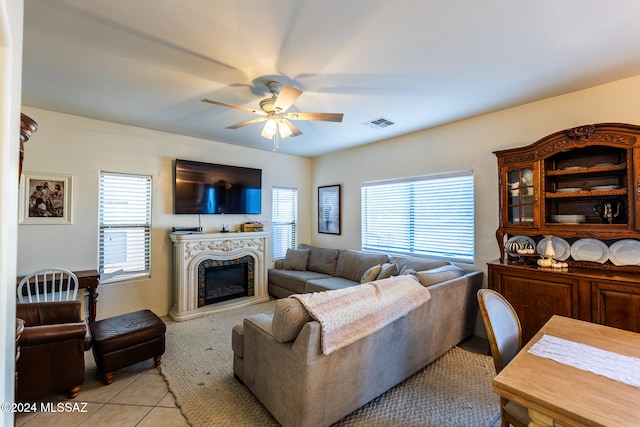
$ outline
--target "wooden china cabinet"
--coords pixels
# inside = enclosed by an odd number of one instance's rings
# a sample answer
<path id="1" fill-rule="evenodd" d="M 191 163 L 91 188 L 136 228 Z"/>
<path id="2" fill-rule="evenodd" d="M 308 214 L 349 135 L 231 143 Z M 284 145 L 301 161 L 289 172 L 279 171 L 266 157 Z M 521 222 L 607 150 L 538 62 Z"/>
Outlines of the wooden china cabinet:
<path id="1" fill-rule="evenodd" d="M 599 323 L 640 333 L 640 126 L 614 123 L 581 126 L 553 133 L 528 146 L 496 152 L 499 175 L 499 227 L 496 233 L 501 258 L 488 264 L 489 287 L 503 294 L 514 307 L 522 323 L 524 344 L 528 341 L 551 316 L 556 314 Z M 536 263 L 548 235 L 552 235 L 556 254 L 569 268 L 540 268 Z M 515 248 L 534 248 L 535 254 L 519 254 Z"/>

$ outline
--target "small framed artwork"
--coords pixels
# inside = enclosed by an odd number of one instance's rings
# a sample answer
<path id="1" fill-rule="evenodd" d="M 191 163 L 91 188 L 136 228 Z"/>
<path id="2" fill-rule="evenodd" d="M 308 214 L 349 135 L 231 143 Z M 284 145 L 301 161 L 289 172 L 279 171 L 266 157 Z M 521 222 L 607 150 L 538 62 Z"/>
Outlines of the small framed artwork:
<path id="1" fill-rule="evenodd" d="M 340 188 L 340 185 L 332 185 L 318 187 L 318 233 L 341 234 Z"/>
<path id="2" fill-rule="evenodd" d="M 67 175 L 48 173 L 25 172 L 22 176 L 20 187 L 20 203 L 19 224 L 72 224 L 72 177 Z"/>

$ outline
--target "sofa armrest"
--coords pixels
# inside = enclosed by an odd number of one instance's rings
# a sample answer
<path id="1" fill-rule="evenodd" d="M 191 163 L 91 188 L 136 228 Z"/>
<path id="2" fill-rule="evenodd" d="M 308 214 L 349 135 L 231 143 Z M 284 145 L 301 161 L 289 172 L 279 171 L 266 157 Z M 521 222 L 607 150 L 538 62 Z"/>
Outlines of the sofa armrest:
<path id="1" fill-rule="evenodd" d="M 291 346 L 293 353 L 302 356 L 302 360 L 307 364 L 309 364 L 316 359 L 324 356 L 321 351 L 321 326 L 319 322 L 314 320 L 306 323 Z"/>
<path id="2" fill-rule="evenodd" d="M 282 270 L 284 265 L 284 259 L 279 259 L 274 261 L 274 268 Z"/>
<path id="3" fill-rule="evenodd" d="M 244 319 L 244 323 L 248 322 L 252 324 L 264 334 L 272 335 L 272 328 L 273 316 L 265 313 L 258 313 L 260 314 L 253 315 Z"/>
<path id="4" fill-rule="evenodd" d="M 259 346 L 263 352 L 266 348 L 277 349 L 286 353 L 294 360 L 304 361 L 309 362 L 321 355 L 320 344 L 320 340 L 321 332 L 320 323 L 316 321 L 311 321 L 306 323 L 294 341 L 286 343 L 279 342 L 274 338 L 272 329 L 273 321 L 273 316 L 263 313 L 261 313 L 245 318 L 243 322 L 243 356 L 246 357 L 246 352 L 247 340 L 256 339 L 258 335 L 260 340 L 264 340 Z"/>
<path id="5" fill-rule="evenodd" d="M 50 302 L 30 303 L 16 304 L 16 317 L 23 319 L 26 327 L 42 325 L 73 323 L 81 322 L 81 303 L 78 299 L 73 301 Z"/>
<path id="6" fill-rule="evenodd" d="M 53 343 L 67 340 L 76 339 L 82 340 L 86 344 L 88 326 L 83 321 L 76 323 L 72 323 L 52 325 L 48 325 L 25 327 L 23 332 L 19 340 L 19 345 L 24 347 L 36 345 Z M 90 343 L 90 335 L 89 340 Z"/>

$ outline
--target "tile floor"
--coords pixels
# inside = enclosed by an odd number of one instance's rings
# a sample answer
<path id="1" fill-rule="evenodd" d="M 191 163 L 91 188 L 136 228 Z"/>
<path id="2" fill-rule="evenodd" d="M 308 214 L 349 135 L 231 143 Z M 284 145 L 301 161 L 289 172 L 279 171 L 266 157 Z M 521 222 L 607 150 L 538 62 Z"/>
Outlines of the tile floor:
<path id="1" fill-rule="evenodd" d="M 152 359 L 137 364 L 114 373 L 113 383 L 107 386 L 103 384 L 97 374 L 92 352 L 85 352 L 86 376 L 77 399 L 70 400 L 62 394 L 48 396 L 35 402 L 39 412 L 16 414 L 15 425 L 27 427 L 63 426 L 68 427 L 80 426 L 87 427 L 176 427 L 189 426 L 176 404 L 173 394 L 168 390 L 167 384 L 158 369 L 154 367 Z M 86 412 L 40 412 L 40 402 L 53 402 L 53 407 L 57 407 L 57 402 L 67 402 L 78 403 L 77 408 L 81 409 L 86 401 Z"/>

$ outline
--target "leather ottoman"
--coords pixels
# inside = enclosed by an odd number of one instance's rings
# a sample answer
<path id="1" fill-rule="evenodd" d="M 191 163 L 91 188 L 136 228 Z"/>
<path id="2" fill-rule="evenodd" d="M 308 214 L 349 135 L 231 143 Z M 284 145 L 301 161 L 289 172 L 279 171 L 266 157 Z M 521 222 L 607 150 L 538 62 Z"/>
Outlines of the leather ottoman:
<path id="1" fill-rule="evenodd" d="M 120 369 L 153 357 L 156 367 L 161 364 L 161 357 L 165 350 L 165 336 L 166 326 L 161 319 L 149 310 L 142 310 L 101 320 L 90 324 L 92 336 L 92 348 L 97 367 L 98 373 L 103 376 L 105 384 L 111 384 L 113 377 L 113 372 Z"/>

